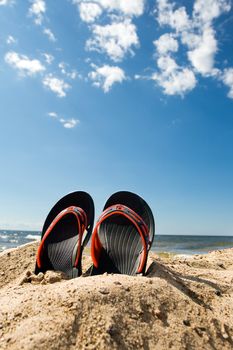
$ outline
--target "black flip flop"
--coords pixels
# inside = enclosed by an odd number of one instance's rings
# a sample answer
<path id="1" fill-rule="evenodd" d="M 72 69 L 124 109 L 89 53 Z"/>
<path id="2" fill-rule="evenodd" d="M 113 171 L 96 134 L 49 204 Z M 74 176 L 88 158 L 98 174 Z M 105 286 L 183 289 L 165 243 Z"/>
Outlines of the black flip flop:
<path id="1" fill-rule="evenodd" d="M 101 274 L 105 272 L 132 275 L 141 274 L 145 274 L 146 264 L 149 250 L 153 241 L 155 228 L 153 214 L 147 203 L 138 195 L 130 192 L 122 191 L 114 194 L 109 198 L 105 205 L 104 210 L 97 223 L 93 232 L 91 243 L 91 253 L 93 264 L 92 275 Z"/>
<path id="2" fill-rule="evenodd" d="M 88 193 L 80 191 L 76 191 L 65 196 L 56 203 L 49 213 L 45 221 L 42 232 L 40 245 L 38 249 L 35 272 L 36 274 L 50 270 L 61 271 L 65 273 L 68 277 L 73 278 L 81 275 L 82 271 L 81 261 L 83 248 L 85 247 L 90 238 L 92 231 L 94 219 L 94 204 L 92 198 Z"/>

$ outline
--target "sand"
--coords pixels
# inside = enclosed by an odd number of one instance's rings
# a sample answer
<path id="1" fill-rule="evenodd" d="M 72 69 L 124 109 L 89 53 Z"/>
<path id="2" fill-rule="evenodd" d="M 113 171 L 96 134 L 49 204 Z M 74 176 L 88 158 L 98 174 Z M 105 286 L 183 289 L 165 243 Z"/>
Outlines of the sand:
<path id="1" fill-rule="evenodd" d="M 190 258 L 180 257 L 160 257 L 151 253 L 148 263 L 148 277 L 139 276 L 135 277 L 119 275 L 107 275 L 88 277 L 81 277 L 70 280 L 65 279 L 63 273 L 48 272 L 44 275 L 40 274 L 36 277 L 33 273 L 37 243 L 31 243 L 0 254 L 0 349 L 47 349 L 168 349 L 233 349 L 233 249 L 212 252 L 205 255 L 197 255 Z M 91 260 L 87 253 L 84 256 L 84 271 L 90 267 Z"/>

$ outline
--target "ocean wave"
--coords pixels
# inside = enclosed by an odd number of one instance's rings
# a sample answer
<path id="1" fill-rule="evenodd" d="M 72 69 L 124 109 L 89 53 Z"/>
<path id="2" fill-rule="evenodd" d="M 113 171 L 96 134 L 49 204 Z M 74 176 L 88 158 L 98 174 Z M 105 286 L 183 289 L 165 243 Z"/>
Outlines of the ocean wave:
<path id="1" fill-rule="evenodd" d="M 0 238 L 3 239 L 7 239 L 8 237 L 8 235 L 0 234 Z"/>
<path id="2" fill-rule="evenodd" d="M 25 238 L 29 240 L 34 240 L 39 241 L 41 237 L 40 235 L 36 235 L 28 234 Z"/>

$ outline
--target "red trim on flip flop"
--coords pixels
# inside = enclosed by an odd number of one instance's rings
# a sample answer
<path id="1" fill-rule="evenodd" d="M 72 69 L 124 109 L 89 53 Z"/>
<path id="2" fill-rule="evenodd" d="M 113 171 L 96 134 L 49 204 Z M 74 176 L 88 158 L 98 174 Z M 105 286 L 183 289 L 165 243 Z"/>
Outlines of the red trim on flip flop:
<path id="1" fill-rule="evenodd" d="M 135 212 L 131 209 L 124 205 L 118 204 L 112 206 L 108 208 L 103 212 L 98 220 L 93 232 L 91 244 L 91 255 L 93 263 L 96 268 L 98 267 L 102 246 L 98 236 L 98 230 L 101 224 L 106 219 L 111 216 L 116 215 L 121 215 L 125 217 L 133 223 L 142 239 L 143 249 L 139 266 L 137 273 L 141 273 L 143 269 L 146 262 L 147 254 L 148 249 L 150 245 L 149 238 L 149 231 L 148 227 L 141 217 Z"/>
<path id="2" fill-rule="evenodd" d="M 38 267 L 41 268 L 42 266 L 42 257 L 44 245 L 45 241 L 56 225 L 63 217 L 69 214 L 72 214 L 76 216 L 78 227 L 78 250 L 74 265 L 74 267 L 77 267 L 79 261 L 81 249 L 82 236 L 87 226 L 87 216 L 85 212 L 82 208 L 73 206 L 71 206 L 61 211 L 55 218 L 49 226 L 44 235 L 39 246 L 36 259 Z"/>

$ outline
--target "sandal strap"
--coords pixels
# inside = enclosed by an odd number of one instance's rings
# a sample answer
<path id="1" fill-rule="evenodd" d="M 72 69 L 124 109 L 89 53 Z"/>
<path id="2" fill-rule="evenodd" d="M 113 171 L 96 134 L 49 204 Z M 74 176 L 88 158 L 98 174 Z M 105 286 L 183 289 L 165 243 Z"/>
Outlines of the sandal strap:
<path id="1" fill-rule="evenodd" d="M 39 268 L 41 268 L 43 264 L 42 261 L 42 256 L 45 242 L 48 237 L 58 222 L 64 217 L 69 214 L 71 214 L 75 216 L 77 220 L 78 228 L 78 252 L 74 263 L 74 267 L 78 266 L 81 250 L 81 246 L 82 238 L 83 234 L 86 229 L 87 225 L 87 216 L 85 212 L 82 208 L 73 206 L 71 206 L 61 211 L 54 219 L 49 226 L 42 238 L 40 245 L 38 249 L 36 261 Z"/>
<path id="2" fill-rule="evenodd" d="M 91 249 L 91 254 L 94 266 L 98 267 L 99 260 L 102 247 L 101 243 L 98 236 L 99 226 L 108 218 L 115 215 L 121 215 L 127 218 L 135 226 L 137 230 L 140 235 L 142 241 L 143 247 L 142 253 L 139 266 L 137 273 L 141 273 L 143 269 L 146 262 L 147 254 L 150 247 L 149 235 L 149 231 L 148 227 L 142 218 L 134 211 L 130 208 L 124 205 L 120 204 L 116 204 L 105 209 L 99 218 L 93 231 Z"/>

